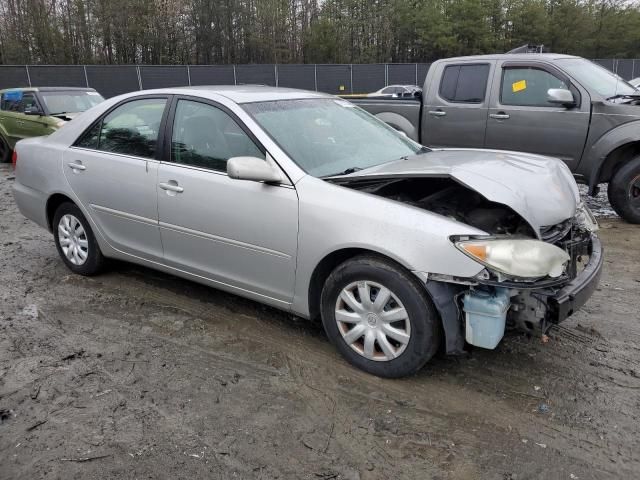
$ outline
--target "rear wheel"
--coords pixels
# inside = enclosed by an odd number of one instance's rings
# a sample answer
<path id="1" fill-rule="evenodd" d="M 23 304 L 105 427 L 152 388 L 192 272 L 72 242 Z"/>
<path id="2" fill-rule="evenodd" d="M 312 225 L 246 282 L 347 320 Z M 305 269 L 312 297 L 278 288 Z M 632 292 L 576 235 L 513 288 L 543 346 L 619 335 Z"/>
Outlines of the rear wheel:
<path id="1" fill-rule="evenodd" d="M 609 183 L 608 190 L 608 194 L 609 200 L 614 210 L 624 219 L 628 222 L 636 224 L 640 223 L 640 156 L 637 156 L 618 169 Z"/>
<path id="2" fill-rule="evenodd" d="M 0 137 L 0 163 L 7 163 L 11 161 L 11 157 L 12 151 L 7 142 L 1 135 Z"/>
<path id="3" fill-rule="evenodd" d="M 387 259 L 371 256 L 361 256 L 347 261 L 336 268 L 326 281 L 321 296 L 321 307 L 323 324 L 328 337 L 346 359 L 355 366 L 370 373 L 383 377 L 396 378 L 416 373 L 437 351 L 440 338 L 439 318 L 432 303 L 423 288 L 411 274 Z"/>
<path id="4" fill-rule="evenodd" d="M 75 204 L 67 202 L 60 205 L 54 215 L 53 224 L 55 243 L 59 254 L 66 266 L 75 273 L 87 276 L 95 275 L 102 270 L 104 263 L 104 258 L 97 243 L 89 224 L 82 212 Z"/>

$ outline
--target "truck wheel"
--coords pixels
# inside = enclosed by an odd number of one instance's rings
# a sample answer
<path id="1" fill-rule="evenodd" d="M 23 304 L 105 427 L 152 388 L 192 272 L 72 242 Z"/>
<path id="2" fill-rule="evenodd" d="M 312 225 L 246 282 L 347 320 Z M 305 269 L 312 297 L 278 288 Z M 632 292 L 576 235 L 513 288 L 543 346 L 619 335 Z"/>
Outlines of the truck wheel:
<path id="1" fill-rule="evenodd" d="M 615 173 L 608 186 L 608 197 L 614 211 L 629 223 L 640 224 L 640 155 L 627 162 Z"/>
<path id="2" fill-rule="evenodd" d="M 0 136 L 0 163 L 6 163 L 10 162 L 11 158 L 11 150 L 8 144 L 4 138 Z"/>
<path id="3" fill-rule="evenodd" d="M 323 325 L 330 340 L 344 357 L 353 365 L 367 372 L 381 377 L 396 378 L 416 373 L 437 351 L 440 341 L 440 321 L 434 306 L 424 289 L 412 275 L 390 261 L 379 257 L 365 255 L 353 258 L 339 265 L 326 280 L 321 296 L 321 309 Z"/>
<path id="4" fill-rule="evenodd" d="M 88 222 L 79 208 L 73 203 L 67 202 L 60 205 L 54 214 L 53 227 L 55 243 L 59 254 L 65 264 L 72 272 L 86 276 L 95 275 L 102 270 L 104 263 L 104 258 Z"/>

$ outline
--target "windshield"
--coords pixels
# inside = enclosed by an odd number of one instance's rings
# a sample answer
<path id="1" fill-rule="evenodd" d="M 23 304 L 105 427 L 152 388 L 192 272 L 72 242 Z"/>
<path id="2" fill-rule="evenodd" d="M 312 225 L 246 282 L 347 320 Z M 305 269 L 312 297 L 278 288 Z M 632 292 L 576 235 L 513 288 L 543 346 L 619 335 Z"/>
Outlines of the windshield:
<path id="1" fill-rule="evenodd" d="M 328 98 L 315 99 L 274 101 L 246 104 L 242 106 L 297 164 L 308 173 L 317 177 L 336 175 L 344 172 L 367 168 L 418 153 L 423 147 L 416 143 L 358 107 L 344 100 Z"/>
<path id="2" fill-rule="evenodd" d="M 616 95 L 633 95 L 639 93 L 636 89 L 627 83 L 624 79 L 604 68 L 588 60 L 587 59 L 561 59 L 557 60 L 558 64 L 585 86 L 594 90 L 606 98 L 612 97 Z"/>
<path id="3" fill-rule="evenodd" d="M 83 112 L 105 100 L 98 92 L 89 91 L 45 91 L 40 94 L 51 116 L 64 113 L 76 113 Z"/>

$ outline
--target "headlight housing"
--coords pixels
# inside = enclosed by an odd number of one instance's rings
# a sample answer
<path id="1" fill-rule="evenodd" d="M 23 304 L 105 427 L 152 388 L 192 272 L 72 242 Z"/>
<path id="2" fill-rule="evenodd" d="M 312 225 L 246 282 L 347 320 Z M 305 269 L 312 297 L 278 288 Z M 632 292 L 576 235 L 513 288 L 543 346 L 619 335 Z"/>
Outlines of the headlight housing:
<path id="1" fill-rule="evenodd" d="M 575 217 L 574 216 L 576 224 L 580 226 L 589 232 L 594 232 L 598 231 L 599 227 L 598 223 L 595 217 L 591 211 L 584 203 L 580 203 L 578 206 Z"/>
<path id="2" fill-rule="evenodd" d="M 491 238 L 489 239 L 474 239 L 455 242 L 455 246 L 463 253 L 492 270 L 511 276 L 523 278 L 539 278 L 547 276 L 554 278 L 561 276 L 564 272 L 565 266 L 570 259 L 569 255 L 565 251 L 558 247 L 542 241 L 530 239 L 501 239 Z"/>

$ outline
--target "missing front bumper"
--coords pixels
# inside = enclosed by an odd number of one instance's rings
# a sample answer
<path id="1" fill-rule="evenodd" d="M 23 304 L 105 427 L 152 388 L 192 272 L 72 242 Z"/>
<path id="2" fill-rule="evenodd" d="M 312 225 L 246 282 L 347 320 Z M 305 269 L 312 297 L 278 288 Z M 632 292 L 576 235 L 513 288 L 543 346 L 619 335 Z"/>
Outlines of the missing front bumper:
<path id="1" fill-rule="evenodd" d="M 557 324 L 565 320 L 583 306 L 598 287 L 604 260 L 603 249 L 599 238 L 594 234 L 590 234 L 588 240 L 572 245 L 572 268 L 574 268 L 578 258 L 588 256 L 589 260 L 582 270 L 572 272 L 573 278 L 560 285 L 550 287 L 521 289 L 512 299 L 512 306 L 509 316 L 509 323 L 520 330 L 530 333 L 544 333 L 553 324 Z"/>

